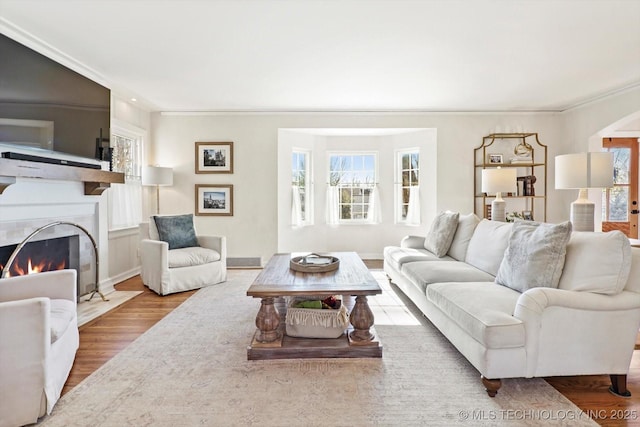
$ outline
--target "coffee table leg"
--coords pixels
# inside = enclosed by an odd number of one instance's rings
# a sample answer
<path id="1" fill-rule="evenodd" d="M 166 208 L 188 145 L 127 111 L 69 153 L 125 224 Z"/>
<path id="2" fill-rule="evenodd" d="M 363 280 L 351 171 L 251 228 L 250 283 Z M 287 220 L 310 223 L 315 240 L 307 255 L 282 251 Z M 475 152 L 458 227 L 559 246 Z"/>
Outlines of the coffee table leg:
<path id="1" fill-rule="evenodd" d="M 359 342 L 357 341 L 364 342 L 372 341 L 374 337 L 370 330 L 374 323 L 374 316 L 368 304 L 366 295 L 356 296 L 356 302 L 350 314 L 350 323 L 353 325 L 354 329 L 349 335 L 352 341 Z"/>
<path id="2" fill-rule="evenodd" d="M 280 321 L 280 317 L 278 312 L 274 305 L 274 297 L 269 297 L 267 298 L 262 298 L 261 305 L 257 315 L 255 323 L 260 332 L 259 333 L 256 339 L 260 342 L 272 342 L 279 338 L 278 329 Z"/>

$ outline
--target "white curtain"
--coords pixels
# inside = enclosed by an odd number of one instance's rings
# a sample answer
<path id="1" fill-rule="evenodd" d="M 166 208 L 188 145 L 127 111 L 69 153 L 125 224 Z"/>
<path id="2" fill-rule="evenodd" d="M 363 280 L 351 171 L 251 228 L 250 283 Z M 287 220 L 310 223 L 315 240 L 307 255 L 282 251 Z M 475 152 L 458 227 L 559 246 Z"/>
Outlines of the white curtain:
<path id="1" fill-rule="evenodd" d="M 116 229 L 133 227 L 137 227 L 142 220 L 142 188 L 139 181 L 123 184 L 111 184 L 108 193 L 108 199 L 110 215 L 109 216 L 109 230 Z"/>
<path id="2" fill-rule="evenodd" d="M 329 225 L 338 225 L 340 217 L 339 206 L 339 188 L 335 186 L 328 185 L 326 195 L 326 223 Z"/>
<path id="3" fill-rule="evenodd" d="M 420 209 L 419 190 L 419 186 L 411 186 L 409 189 L 409 201 L 407 214 L 406 219 L 406 224 L 411 225 L 420 225 Z"/>
<path id="4" fill-rule="evenodd" d="M 301 200 L 299 186 L 292 186 L 292 191 L 291 222 L 293 227 L 299 227 L 303 225 L 302 212 Z"/>
<path id="5" fill-rule="evenodd" d="M 367 222 L 372 224 L 376 224 L 380 223 L 382 219 L 380 198 L 378 186 L 374 185 L 371 190 L 369 198 L 369 204 L 367 216 Z"/>

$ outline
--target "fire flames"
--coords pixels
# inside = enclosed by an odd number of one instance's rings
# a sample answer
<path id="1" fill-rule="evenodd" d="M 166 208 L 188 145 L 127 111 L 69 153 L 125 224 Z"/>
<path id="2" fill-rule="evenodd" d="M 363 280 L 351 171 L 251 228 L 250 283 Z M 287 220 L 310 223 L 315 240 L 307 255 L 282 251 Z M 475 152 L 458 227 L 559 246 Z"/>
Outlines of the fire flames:
<path id="1" fill-rule="evenodd" d="M 15 262 L 9 272 L 7 272 L 6 277 L 10 277 L 24 275 L 33 274 L 48 271 L 60 270 L 66 268 L 66 263 L 64 260 L 59 262 L 43 259 L 36 263 L 29 257 L 25 265 L 18 262 Z M 5 267 L 0 263 L 0 272 Z"/>

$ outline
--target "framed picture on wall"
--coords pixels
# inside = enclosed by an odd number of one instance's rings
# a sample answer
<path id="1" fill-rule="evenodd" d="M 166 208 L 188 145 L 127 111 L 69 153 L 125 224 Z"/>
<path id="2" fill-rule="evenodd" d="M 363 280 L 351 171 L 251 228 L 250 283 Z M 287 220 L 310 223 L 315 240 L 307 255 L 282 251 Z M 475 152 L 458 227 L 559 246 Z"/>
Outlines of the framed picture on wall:
<path id="1" fill-rule="evenodd" d="M 233 142 L 195 142 L 195 174 L 222 173 L 233 173 Z"/>
<path id="2" fill-rule="evenodd" d="M 202 216 L 233 216 L 233 185 L 195 184 L 195 201 L 196 199 L 195 215 Z"/>

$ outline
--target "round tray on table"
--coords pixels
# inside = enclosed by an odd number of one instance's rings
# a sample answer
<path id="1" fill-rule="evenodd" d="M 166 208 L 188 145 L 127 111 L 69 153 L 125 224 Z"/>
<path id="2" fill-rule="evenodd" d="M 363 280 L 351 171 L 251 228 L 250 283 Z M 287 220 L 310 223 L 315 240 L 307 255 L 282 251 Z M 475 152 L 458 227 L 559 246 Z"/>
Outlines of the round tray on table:
<path id="1" fill-rule="evenodd" d="M 322 273 L 337 270 L 339 267 L 340 260 L 336 257 L 328 255 L 321 255 L 313 253 L 308 255 L 293 257 L 290 261 L 290 269 L 300 272 L 309 273 Z M 328 260 L 328 262 L 320 263 L 321 260 Z"/>

